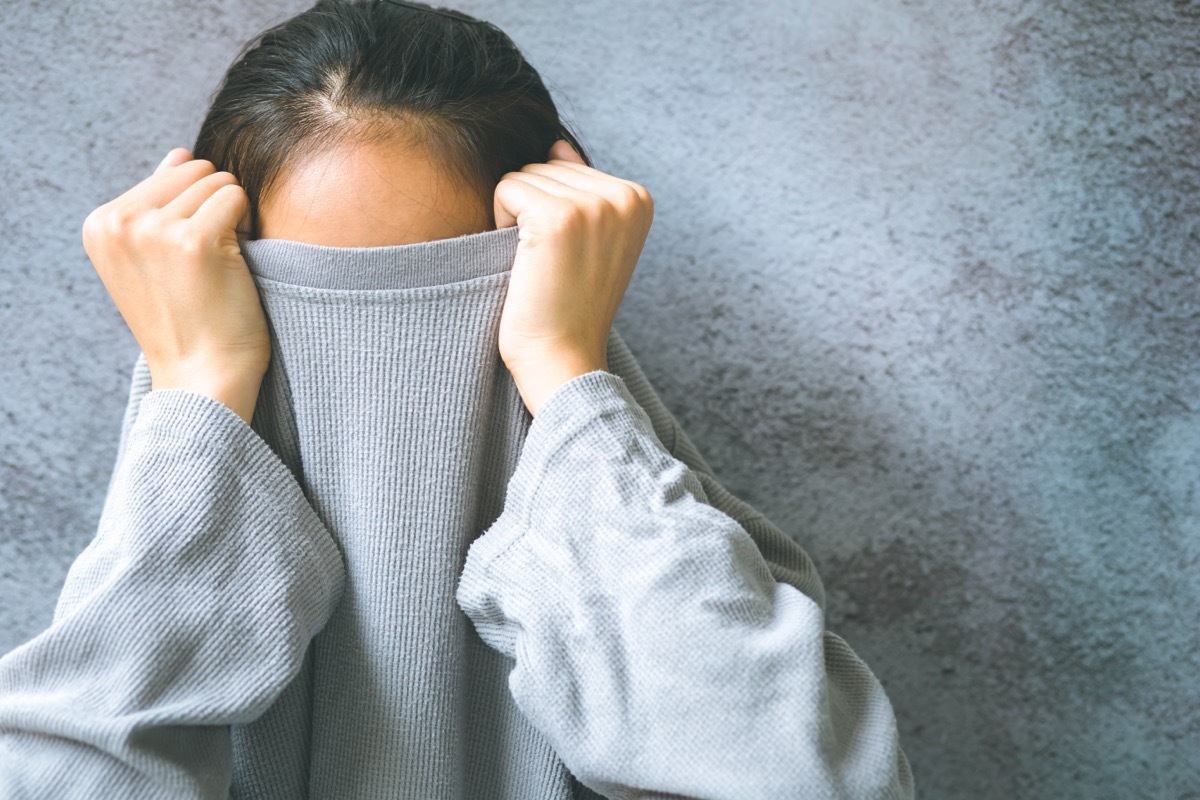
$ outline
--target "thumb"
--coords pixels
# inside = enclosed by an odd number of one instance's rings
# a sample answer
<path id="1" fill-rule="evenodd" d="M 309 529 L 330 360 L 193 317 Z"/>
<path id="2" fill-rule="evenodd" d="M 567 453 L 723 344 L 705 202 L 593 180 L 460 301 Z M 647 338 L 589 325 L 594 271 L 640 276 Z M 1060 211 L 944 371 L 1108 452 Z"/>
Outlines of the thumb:
<path id="1" fill-rule="evenodd" d="M 580 164 L 586 166 L 586 162 L 566 139 L 559 139 L 553 143 L 549 151 L 549 155 L 548 160 L 558 159 Z"/>
<path id="2" fill-rule="evenodd" d="M 232 231 L 240 246 L 242 239 L 242 226 L 246 223 L 248 207 L 248 198 L 243 188 L 237 184 L 226 184 L 219 188 L 203 202 L 201 206 L 192 216 L 192 220 L 209 231 L 218 232 L 223 236 Z"/>
<path id="3" fill-rule="evenodd" d="M 516 178 L 506 178 L 499 182 L 494 193 L 494 203 L 493 208 L 497 229 L 516 226 L 523 211 L 537 202 L 545 193 L 528 183 Z"/>

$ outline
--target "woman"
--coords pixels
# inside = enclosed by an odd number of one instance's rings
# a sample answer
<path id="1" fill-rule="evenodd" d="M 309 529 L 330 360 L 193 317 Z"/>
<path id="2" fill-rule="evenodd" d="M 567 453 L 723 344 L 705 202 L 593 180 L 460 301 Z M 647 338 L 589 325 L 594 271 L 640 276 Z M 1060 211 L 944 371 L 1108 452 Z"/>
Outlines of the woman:
<path id="1" fill-rule="evenodd" d="M 6 797 L 654 797 L 911 797 L 912 782 L 886 695 L 865 665 L 823 623 L 823 589 L 805 553 L 761 515 L 724 491 L 643 376 L 611 325 L 649 230 L 653 202 L 643 186 L 594 170 L 562 123 L 540 79 L 501 31 L 451 11 L 400 2 L 323 2 L 257 38 L 228 71 L 192 152 L 174 149 L 150 177 L 87 218 L 84 247 L 142 349 L 99 533 L 71 568 L 50 629 L 0 660 L 0 787 Z"/>

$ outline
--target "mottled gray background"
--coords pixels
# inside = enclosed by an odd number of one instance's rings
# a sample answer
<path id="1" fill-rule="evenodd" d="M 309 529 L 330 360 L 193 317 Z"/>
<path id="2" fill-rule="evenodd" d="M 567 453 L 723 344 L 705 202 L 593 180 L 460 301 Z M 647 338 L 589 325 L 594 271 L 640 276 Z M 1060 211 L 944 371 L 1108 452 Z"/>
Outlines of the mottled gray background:
<path id="1" fill-rule="evenodd" d="M 847 639 L 889 690 L 922 798 L 1200 798 L 1200 367 L 1200 153 L 1200 5 L 1186 0 L 1118 3 L 920 0 L 591 2 L 470 0 L 460 6 L 505 28 L 539 69 L 601 169 L 646 184 L 656 199 L 656 222 L 616 323 L 650 377 L 727 485 L 788 531 L 811 553 L 830 592 L 829 627 Z M 0 410 L 0 652 L 46 627 L 68 565 L 95 532 L 137 347 L 81 248 L 79 227 L 89 211 L 143 179 L 172 146 L 191 146 L 209 96 L 242 41 L 308 3 L 237 0 L 101 0 L 69 4 L 0 0 L 0 211 Z"/>

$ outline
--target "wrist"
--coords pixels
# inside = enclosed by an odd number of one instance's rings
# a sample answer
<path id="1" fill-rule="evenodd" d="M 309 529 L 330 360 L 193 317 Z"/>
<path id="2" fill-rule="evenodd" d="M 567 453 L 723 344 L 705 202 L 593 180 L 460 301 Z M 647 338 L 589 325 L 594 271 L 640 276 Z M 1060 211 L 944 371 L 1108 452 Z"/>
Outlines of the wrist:
<path id="1" fill-rule="evenodd" d="M 232 410 L 249 425 L 253 417 L 263 376 L 258 370 L 223 370 L 194 365 L 180 364 L 156 372 L 151 368 L 152 390 L 167 389 L 181 389 L 202 394 L 222 403 Z"/>
<path id="2" fill-rule="evenodd" d="M 507 365 L 523 401 L 532 416 L 536 416 L 541 407 L 549 397 L 563 385 L 574 378 L 598 370 L 609 371 L 605 360 L 576 357 L 557 357 L 544 359 L 533 359 L 517 365 Z"/>

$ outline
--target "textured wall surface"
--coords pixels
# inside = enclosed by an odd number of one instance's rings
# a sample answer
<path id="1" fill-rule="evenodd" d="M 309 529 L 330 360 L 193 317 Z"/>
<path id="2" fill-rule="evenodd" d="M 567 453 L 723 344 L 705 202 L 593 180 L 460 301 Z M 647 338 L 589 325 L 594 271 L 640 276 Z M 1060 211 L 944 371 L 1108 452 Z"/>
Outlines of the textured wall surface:
<path id="1" fill-rule="evenodd" d="M 648 374 L 727 485 L 790 533 L 812 554 L 829 592 L 829 627 L 847 639 L 889 690 L 922 798 L 1200 798 L 1200 152 L 1200 4 L 1190 0 L 1088 3 L 1065 0 L 844 0 L 840 2 L 676 0 L 574 4 L 551 0 L 471 0 L 458 7 L 503 26 L 539 69 L 600 169 L 644 183 L 656 198 L 656 222 L 616 322 Z M 87 212 L 145 178 L 171 146 L 191 145 L 211 92 L 240 44 L 260 29 L 308 6 L 280 0 L 98 0 L 76 4 L 2 1 L 0 35 L 0 413 L 0 652 L 47 626 L 68 565 L 92 536 L 102 507 L 136 345 L 81 248 L 80 227 Z"/>

